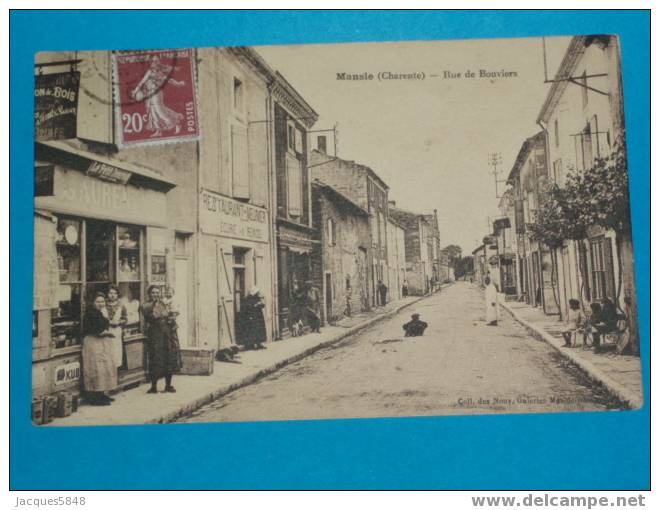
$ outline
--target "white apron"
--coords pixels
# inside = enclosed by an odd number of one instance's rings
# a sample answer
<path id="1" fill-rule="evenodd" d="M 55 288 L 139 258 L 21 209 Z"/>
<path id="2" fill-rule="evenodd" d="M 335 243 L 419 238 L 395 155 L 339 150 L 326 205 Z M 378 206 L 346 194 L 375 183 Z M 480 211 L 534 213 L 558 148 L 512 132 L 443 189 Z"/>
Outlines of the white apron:
<path id="1" fill-rule="evenodd" d="M 86 391 L 109 391 L 117 388 L 117 371 L 113 361 L 112 348 L 115 339 L 110 337 L 101 337 L 90 335 L 86 335 L 83 340 L 82 353 L 84 386 Z"/>
<path id="2" fill-rule="evenodd" d="M 111 342 L 112 340 L 112 358 L 116 368 L 122 366 L 123 362 L 123 330 L 122 326 L 111 326 L 107 329 L 112 335 Z M 123 305 L 120 305 L 116 307 L 113 317 L 107 317 L 112 322 L 119 322 L 121 319 Z"/>
<path id="3" fill-rule="evenodd" d="M 498 297 L 498 293 L 495 286 L 492 282 L 485 288 L 486 314 L 486 322 L 489 323 L 498 320 L 499 310 Z"/>

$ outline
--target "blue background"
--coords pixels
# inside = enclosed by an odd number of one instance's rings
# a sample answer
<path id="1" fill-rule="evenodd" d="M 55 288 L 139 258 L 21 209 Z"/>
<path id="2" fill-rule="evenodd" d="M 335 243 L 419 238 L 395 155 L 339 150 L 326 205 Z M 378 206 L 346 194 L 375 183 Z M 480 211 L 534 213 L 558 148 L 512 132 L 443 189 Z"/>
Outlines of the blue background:
<path id="1" fill-rule="evenodd" d="M 527 415 L 342 420 L 241 424 L 203 424 L 69 428 L 41 428 L 30 425 L 33 208 L 33 54 L 40 50 L 113 49 L 332 42 L 511 37 L 613 33 L 621 36 L 624 86 L 645 395 L 649 396 L 650 284 L 650 15 L 645 11 L 628 12 L 590 11 L 399 12 L 385 11 L 359 12 L 307 11 L 285 12 L 120 12 L 14 11 L 11 15 L 11 90 L 10 270 L 11 455 L 11 489 L 47 489 L 380 488 L 497 489 L 645 489 L 650 487 L 650 420 L 648 404 L 640 411 Z"/>

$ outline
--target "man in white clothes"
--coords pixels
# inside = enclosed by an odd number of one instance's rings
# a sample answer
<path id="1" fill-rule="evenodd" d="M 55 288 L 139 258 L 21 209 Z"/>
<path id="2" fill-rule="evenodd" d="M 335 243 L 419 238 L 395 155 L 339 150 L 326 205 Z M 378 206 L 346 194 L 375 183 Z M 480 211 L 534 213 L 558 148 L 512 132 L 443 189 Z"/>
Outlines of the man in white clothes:
<path id="1" fill-rule="evenodd" d="M 486 322 L 488 326 L 497 326 L 499 312 L 498 299 L 498 291 L 496 285 L 491 281 L 490 277 L 487 277 L 483 280 L 486 286 L 485 290 L 486 310 Z"/>

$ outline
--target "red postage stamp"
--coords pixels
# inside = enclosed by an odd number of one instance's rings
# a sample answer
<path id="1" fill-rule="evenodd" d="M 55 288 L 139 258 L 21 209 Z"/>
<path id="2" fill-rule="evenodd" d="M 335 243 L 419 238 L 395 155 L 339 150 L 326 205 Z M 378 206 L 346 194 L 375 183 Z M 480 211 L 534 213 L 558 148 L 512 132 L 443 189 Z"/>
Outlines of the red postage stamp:
<path id="1" fill-rule="evenodd" d="M 114 55 L 115 106 L 118 137 L 118 145 L 122 147 L 198 140 L 200 134 L 193 55 L 192 49 L 180 49 L 176 50 L 163 50 L 120 52 Z"/>

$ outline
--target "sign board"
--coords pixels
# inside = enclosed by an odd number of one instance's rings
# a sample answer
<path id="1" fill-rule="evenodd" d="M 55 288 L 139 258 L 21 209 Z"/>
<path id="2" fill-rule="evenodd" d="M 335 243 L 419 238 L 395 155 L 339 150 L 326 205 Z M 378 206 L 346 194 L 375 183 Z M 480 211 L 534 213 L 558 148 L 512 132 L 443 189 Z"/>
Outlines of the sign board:
<path id="1" fill-rule="evenodd" d="M 55 368 L 54 373 L 55 381 L 55 385 L 60 385 L 80 380 L 81 374 L 81 367 L 80 362 L 76 361 L 60 365 Z"/>
<path id="2" fill-rule="evenodd" d="M 204 233 L 221 236 L 258 242 L 267 243 L 269 239 L 269 224 L 267 211 L 263 208 L 258 207 L 229 198 L 206 190 L 202 190 L 200 200 L 200 223 L 201 229 Z"/>
<path id="3" fill-rule="evenodd" d="M 71 139 L 76 137 L 76 126 L 80 76 L 80 72 L 65 72 L 35 76 L 35 140 L 48 140 Z"/>
<path id="4" fill-rule="evenodd" d="M 91 217 L 135 224 L 136 222 L 142 225 L 165 225 L 167 221 L 166 208 L 166 197 L 165 193 L 146 188 L 105 181 L 82 173 L 75 170 L 69 170 L 56 165 L 54 183 L 54 196 L 41 196 L 35 198 L 35 207 L 50 211 L 79 216 Z"/>
<path id="5" fill-rule="evenodd" d="M 97 161 L 92 161 L 87 170 L 87 175 L 93 176 L 106 181 L 116 183 L 126 184 L 131 177 L 132 173 L 126 170 L 122 169 Z"/>
<path id="6" fill-rule="evenodd" d="M 151 270 L 150 279 L 151 283 L 158 284 L 164 284 L 167 282 L 166 255 L 151 255 Z"/>
<path id="7" fill-rule="evenodd" d="M 115 83 L 115 99 L 118 145 L 123 147 L 198 140 L 200 132 L 197 105 L 193 50 L 188 49 L 119 52 L 113 56 Z"/>

